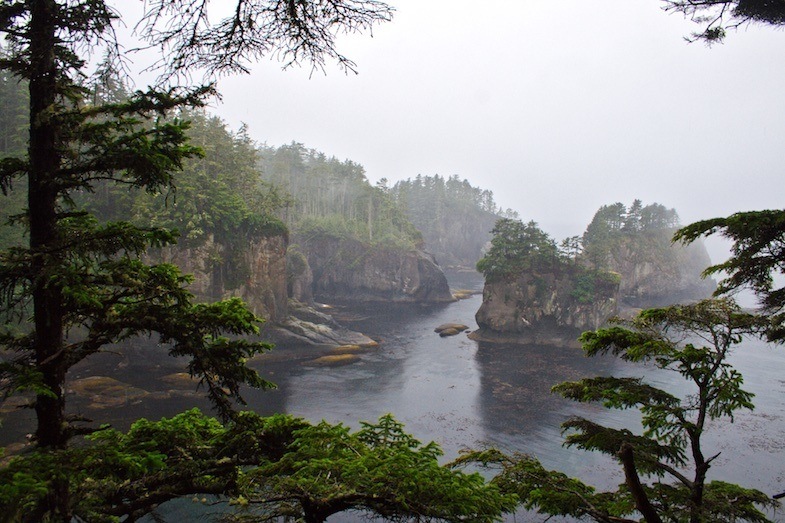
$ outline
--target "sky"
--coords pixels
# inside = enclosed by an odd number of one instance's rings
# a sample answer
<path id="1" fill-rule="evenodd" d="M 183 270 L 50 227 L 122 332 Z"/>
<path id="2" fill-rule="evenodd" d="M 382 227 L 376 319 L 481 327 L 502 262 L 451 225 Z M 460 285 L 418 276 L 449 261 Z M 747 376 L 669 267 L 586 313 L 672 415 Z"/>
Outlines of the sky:
<path id="1" fill-rule="evenodd" d="M 282 71 L 280 63 L 266 60 L 252 66 L 250 74 L 224 78 L 218 83 L 223 99 L 212 108 L 233 129 L 245 122 L 253 139 L 275 146 L 295 141 L 335 157 L 362 163 L 372 183 L 385 177 L 391 182 L 420 175 L 456 175 L 492 192 L 500 206 L 518 211 L 524 220 L 534 220 L 557 240 L 583 231 L 600 205 L 638 198 L 677 209 L 683 224 L 740 211 L 783 207 L 785 139 L 785 32 L 760 24 L 729 33 L 725 43 L 710 48 L 701 43 L 687 43 L 683 37 L 700 28 L 681 15 L 664 13 L 661 0 L 388 0 L 397 9 L 393 21 L 378 26 L 369 34 L 338 37 L 339 50 L 357 63 L 358 74 L 346 74 L 333 64 L 323 74 L 304 67 Z"/>

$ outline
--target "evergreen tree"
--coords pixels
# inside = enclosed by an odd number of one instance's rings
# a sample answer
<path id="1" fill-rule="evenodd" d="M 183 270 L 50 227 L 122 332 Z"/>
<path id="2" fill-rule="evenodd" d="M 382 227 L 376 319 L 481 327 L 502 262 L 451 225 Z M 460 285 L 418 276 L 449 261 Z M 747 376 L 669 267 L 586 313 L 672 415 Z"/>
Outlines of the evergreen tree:
<path id="1" fill-rule="evenodd" d="M 732 241 L 732 256 L 725 262 L 708 267 L 704 272 L 706 276 L 714 274 L 727 274 L 726 278 L 721 281 L 716 291 L 717 295 L 731 294 L 741 288 L 749 288 L 760 298 L 763 311 L 769 316 L 770 324 L 767 335 L 770 341 L 785 343 L 785 285 L 778 285 L 778 280 L 785 272 L 785 210 L 766 210 L 736 213 L 726 218 L 718 218 L 696 222 L 681 229 L 674 234 L 674 241 L 680 241 L 686 244 L 693 242 L 702 237 L 718 233 Z"/>
<path id="2" fill-rule="evenodd" d="M 759 23 L 771 25 L 776 27 L 785 25 L 785 3 L 780 0 L 663 0 L 666 4 L 665 11 L 678 12 L 683 14 L 697 23 L 704 25 L 703 30 L 692 34 L 691 40 L 702 40 L 710 44 L 714 42 L 723 41 L 728 29 L 735 29 L 748 24 Z"/>
<path id="3" fill-rule="evenodd" d="M 159 118 L 177 107 L 200 105 L 203 98 L 213 93 L 210 87 L 190 89 L 152 89 L 134 94 L 128 101 L 104 103 L 99 97 L 91 98 L 85 84 L 89 56 L 106 48 L 109 71 L 119 48 L 112 29 L 118 14 L 104 1 L 10 0 L 0 4 L 0 30 L 8 45 L 0 59 L 0 71 L 26 82 L 29 95 L 29 137 L 26 157 L 6 156 L 0 162 L 0 186 L 5 194 L 26 180 L 28 244 L 6 250 L 0 260 L 0 298 L 4 314 L 19 321 L 2 333 L 3 348 L 11 355 L 0 364 L 0 379 L 4 394 L 32 391 L 37 423 L 34 440 L 42 449 L 64 449 L 72 436 L 89 430 L 66 412 L 64 384 L 68 369 L 110 343 L 141 334 L 158 333 L 172 355 L 190 357 L 189 371 L 200 379 L 222 417 L 231 417 L 231 400 L 240 400 L 240 385 L 266 386 L 266 382 L 244 365 L 246 358 L 265 348 L 264 344 L 223 336 L 255 334 L 259 320 L 238 300 L 196 305 L 186 287 L 190 279 L 169 264 L 145 265 L 138 258 L 148 247 L 171 244 L 176 236 L 167 229 L 142 227 L 121 221 L 102 223 L 75 202 L 75 194 L 93 191 L 99 182 L 110 182 L 155 193 L 174 187 L 174 174 L 188 158 L 200 156 L 200 150 L 186 142 L 186 122 Z M 163 49 L 164 75 L 170 78 L 187 69 L 200 68 L 211 74 L 242 69 L 249 59 L 276 52 L 288 65 L 305 60 L 319 67 L 330 56 L 349 68 L 354 64 L 334 50 L 334 38 L 337 30 L 359 30 L 390 17 L 390 8 L 378 2 L 272 2 L 237 0 L 235 15 L 212 26 L 205 16 L 208 0 L 178 0 L 150 3 L 138 30 L 151 46 Z M 29 516 L 31 520 L 53 519 L 71 521 L 70 486 L 61 474 L 47 486 L 49 493 Z"/>
<path id="4" fill-rule="evenodd" d="M 519 220 L 502 218 L 498 220 L 493 230 L 493 237 L 490 250 L 477 264 L 477 270 L 485 275 L 487 281 L 496 281 L 510 277 L 514 277 L 525 271 L 534 271 L 552 269 L 562 262 L 556 243 L 548 234 L 541 230 L 535 222 L 531 221 L 525 224 Z"/>
<path id="5" fill-rule="evenodd" d="M 595 377 L 559 384 L 553 389 L 567 398 L 581 402 L 596 402 L 613 409 L 637 408 L 641 414 L 642 434 L 636 434 L 627 428 L 607 427 L 583 418 L 572 418 L 563 424 L 567 435 L 566 445 L 604 453 L 616 459 L 624 471 L 625 483 L 615 492 L 598 492 L 592 487 L 559 472 L 546 470 L 534 457 L 520 455 L 509 456 L 493 451 L 468 455 L 463 459 L 497 465 L 502 469 L 494 481 L 503 491 L 518 493 L 525 506 L 546 514 L 590 518 L 601 523 L 634 523 L 636 512 L 648 523 L 675 522 L 701 523 L 742 521 L 763 522 L 769 521 L 758 507 L 774 506 L 774 501 L 762 492 L 719 481 L 708 481 L 711 464 L 719 455 L 705 447 L 704 435 L 713 420 L 732 420 L 738 410 L 753 408 L 752 394 L 743 389 L 743 378 L 727 361 L 731 351 L 747 336 L 760 336 L 766 324 L 765 318 L 745 313 L 730 300 L 707 300 L 691 305 L 680 305 L 642 311 L 635 319 L 582 335 L 583 349 L 588 356 L 610 353 L 630 362 L 654 364 L 658 368 L 678 372 L 691 388 L 681 396 L 653 386 L 638 378 Z"/>
<path id="6" fill-rule="evenodd" d="M 333 514 L 356 511 L 400 521 L 422 518 L 451 522 L 491 522 L 515 507 L 515 495 L 501 493 L 498 487 L 487 482 L 477 473 L 467 474 L 437 462 L 442 450 L 435 443 L 421 444 L 388 414 L 354 432 L 342 424 L 314 423 L 287 415 L 261 417 L 252 412 L 241 412 L 227 425 L 194 409 L 156 422 L 140 419 L 125 433 L 107 427 L 89 435 L 90 445 L 73 447 L 56 453 L 34 453 L 17 457 L 0 470 L 0 503 L 5 521 L 41 521 L 33 516 L 46 492 L 49 478 L 60 474 L 70 485 L 74 518 L 80 521 L 135 521 L 147 514 L 156 517 L 154 508 L 163 501 L 186 495 L 211 496 L 213 506 L 218 504 L 222 521 L 272 521 L 279 517 L 318 522 Z"/>

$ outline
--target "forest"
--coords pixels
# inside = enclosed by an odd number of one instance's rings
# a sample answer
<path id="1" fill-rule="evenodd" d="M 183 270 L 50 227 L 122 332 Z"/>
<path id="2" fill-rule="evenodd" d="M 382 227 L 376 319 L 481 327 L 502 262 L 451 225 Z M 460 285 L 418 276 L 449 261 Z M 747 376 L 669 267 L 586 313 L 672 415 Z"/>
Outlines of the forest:
<path id="1" fill-rule="evenodd" d="M 170 501 L 195 498 L 221 506 L 225 516 L 240 521 L 270 521 L 279 518 L 318 523 L 348 510 L 396 521 L 497 521 L 522 509 L 607 523 L 657 522 L 766 521 L 777 503 L 770 494 L 708 477 L 717 456 L 704 446 L 713 423 L 754 407 L 753 396 L 727 358 L 745 338 L 764 338 L 780 345 L 785 339 L 785 291 L 773 277 L 785 272 L 785 211 L 752 211 L 680 226 L 675 212 L 657 203 L 602 206 L 582 238 L 566 239 L 560 247 L 534 221 L 523 224 L 511 210 L 501 211 L 490 193 L 456 177 L 420 176 L 394 184 L 370 184 L 362 166 L 293 144 L 276 147 L 256 144 L 245 127 L 235 131 L 203 108 L 215 89 L 212 83 L 132 90 L 117 78 L 115 23 L 119 14 L 106 2 L 9 1 L 0 5 L 0 30 L 6 41 L 0 57 L 0 176 L 5 218 L 0 241 L 0 299 L 3 315 L 0 355 L 1 401 L 31 411 L 35 421 L 28 440 L 0 462 L 0 503 L 3 521 L 133 521 L 157 517 L 157 508 Z M 566 444 L 610 456 L 624 475 L 617 490 L 600 491 L 580 480 L 546 468 L 534 456 L 491 448 L 468 451 L 446 463 L 439 444 L 420 442 L 389 414 L 354 427 L 281 414 L 262 416 L 245 408 L 247 391 L 275 386 L 247 364 L 273 348 L 258 335 L 264 321 L 237 297 L 216 296 L 208 301 L 190 291 L 194 278 L 167 260 L 166 249 L 223 243 L 212 261 L 227 289 L 241 285 L 251 273 L 239 253 L 257 236 L 350 238 L 370 248 L 432 249 L 452 265 L 472 264 L 491 242 L 477 268 L 490 280 L 585 260 L 595 275 L 612 267 L 611 246 L 663 231 L 687 245 L 712 233 L 723 235 L 733 243 L 732 257 L 703 271 L 723 277 L 713 299 L 648 308 L 580 336 L 587 357 L 610 356 L 675 372 L 693 392 L 676 394 L 634 377 L 581 378 L 556 385 L 553 391 L 572 401 L 641 412 L 641 431 L 612 427 L 578 416 L 565 421 Z M 335 49 L 335 31 L 366 31 L 392 17 L 392 8 L 381 2 L 236 2 L 238 15 L 214 26 L 198 15 L 171 18 L 172 13 L 200 13 L 205 0 L 154 3 L 136 28 L 152 47 L 164 49 L 165 80 L 182 80 L 197 65 L 213 76 L 245 70 L 248 60 L 269 54 L 317 68 L 329 58 L 351 71 L 355 64 Z M 176 358 L 213 407 L 210 416 L 195 408 L 161 420 L 138 419 L 126 430 L 115 429 L 72 409 L 66 384 L 72 369 L 128 339 L 148 338 L 159 352 Z M 784 19 L 778 8 L 735 2 L 733 16 L 777 24 Z M 743 311 L 729 295 L 748 287 L 762 300 L 759 311 Z M 108 43 L 105 59 L 94 76 L 88 57 Z M 670 8 L 693 14 L 702 3 L 669 1 Z M 712 20 L 701 37 L 720 40 L 725 31 Z M 495 223 L 493 235 L 482 235 L 491 217 Z"/>

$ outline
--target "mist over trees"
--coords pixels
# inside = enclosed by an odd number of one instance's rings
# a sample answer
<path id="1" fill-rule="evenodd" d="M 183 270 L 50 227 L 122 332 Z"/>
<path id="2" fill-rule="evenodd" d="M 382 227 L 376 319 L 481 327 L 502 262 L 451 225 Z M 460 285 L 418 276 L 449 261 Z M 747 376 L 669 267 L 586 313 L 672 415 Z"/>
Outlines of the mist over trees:
<path id="1" fill-rule="evenodd" d="M 648 238 L 654 241 L 659 240 L 664 247 L 670 242 L 670 238 L 679 224 L 679 219 L 675 209 L 669 209 L 660 204 L 655 203 L 643 206 L 641 200 L 635 199 L 628 209 L 624 204 L 619 202 L 609 205 L 603 205 L 595 214 L 582 237 L 583 253 L 597 268 L 605 268 L 613 265 L 612 254 L 625 239 L 636 238 Z"/>
<path id="2" fill-rule="evenodd" d="M 419 247 L 423 240 L 384 183 L 372 187 L 359 165 L 330 158 L 296 144 L 279 148 L 256 147 L 243 129 L 235 133 L 198 110 L 212 88 L 152 89 L 113 99 L 89 83 L 86 57 L 108 45 L 109 67 L 118 50 L 112 29 L 118 15 L 105 2 L 10 1 L 0 4 L 0 29 L 10 46 L 0 60 L 3 129 L 0 185 L 9 198 L 6 213 L 18 216 L 0 258 L 0 297 L 4 318 L 0 380 L 3 396 L 22 395 L 37 417 L 32 449 L 0 468 L 0 507 L 4 518 L 23 521 L 137 520 L 165 501 L 188 494 L 213 494 L 240 507 L 266 503 L 275 514 L 322 522 L 328 514 L 359 507 L 395 519 L 429 517 L 452 521 L 490 521 L 511 508 L 516 498 L 530 502 L 553 485 L 560 498 L 534 500 L 562 513 L 588 500 L 596 503 L 580 514 L 611 522 L 637 508 L 648 521 L 658 521 L 658 511 L 676 521 L 729 518 L 763 519 L 752 504 L 767 502 L 759 493 L 703 480 L 713 458 L 701 455 L 700 438 L 705 418 L 728 416 L 752 405 L 738 375 L 724 364 L 729 344 L 737 343 L 738 326 L 759 328 L 733 307 L 707 318 L 677 309 L 648 310 L 630 329 L 584 337 L 588 352 L 616 351 L 623 358 L 674 368 L 698 386 L 700 403 L 683 402 L 638 382 L 583 382 L 561 390 L 579 401 L 604 400 L 610 407 L 640 407 L 649 433 L 639 440 L 625 431 L 574 422 L 570 427 L 582 431 L 572 442 L 609 453 L 638 444 L 631 455 L 618 453 L 625 470 L 650 471 L 675 477 L 675 487 L 658 483 L 642 496 L 632 480 L 617 494 L 596 496 L 588 487 L 565 481 L 535 483 L 516 469 L 489 486 L 478 474 L 462 474 L 438 464 L 438 447 L 418 443 L 389 417 L 351 433 L 346 427 L 236 412 L 243 385 L 269 387 L 245 362 L 268 345 L 242 337 L 256 334 L 259 321 L 239 300 L 197 304 L 187 287 L 191 280 L 172 264 L 143 262 L 150 248 L 173 246 L 178 239 L 185 245 L 200 245 L 213 235 L 239 244 L 251 234 L 285 234 L 284 221 L 301 232 L 355 237 L 369 243 Z M 249 59 L 276 52 L 286 66 L 305 60 L 318 68 L 330 57 L 351 71 L 353 63 L 334 49 L 335 32 L 363 30 L 390 17 L 391 7 L 377 1 L 277 2 L 235 1 L 236 15 L 212 26 L 200 17 L 207 0 L 151 2 L 140 32 L 151 46 L 165 49 L 160 62 L 169 81 L 187 68 L 204 67 L 210 73 L 243 70 Z M 66 407 L 65 381 L 70 368 L 111 344 L 139 335 L 156 335 L 165 353 L 187 359 L 187 370 L 204 386 L 222 421 L 192 411 L 170 420 L 137 422 L 127 433 L 101 428 Z M 781 249 L 747 274 L 757 254 L 781 243 L 780 212 L 760 244 L 754 230 L 735 230 L 731 221 L 695 228 L 685 240 L 723 228 L 737 240 L 733 270 L 741 271 L 739 284 L 753 284 L 781 312 L 782 296 L 765 277 L 783 266 Z M 644 207 L 610 209 L 596 230 L 645 231 Z M 453 193 L 483 212 L 493 212 L 492 200 L 456 179 Z M 700 347 L 669 337 L 671 324 L 686 331 L 698 323 L 714 342 Z M 741 2 L 729 2 L 744 16 L 778 24 L 776 14 L 745 11 Z M 243 279 L 230 249 L 225 264 L 229 280 Z M 696 475 L 689 479 L 674 468 L 685 465 L 688 442 Z M 578 259 L 579 244 L 567 240 L 563 262 Z M 550 255 L 556 244 L 529 228 Z M 284 187 L 286 193 L 259 180 L 259 170 Z M 336 493 L 347 496 L 317 506 Z"/>
<path id="3" fill-rule="evenodd" d="M 396 182 L 389 191 L 415 227 L 422 233 L 426 250 L 435 256 L 442 266 L 456 265 L 466 267 L 473 267 L 482 255 L 483 251 L 491 237 L 491 231 L 495 223 L 500 217 L 517 218 L 517 214 L 510 209 L 504 210 L 495 203 L 492 191 L 472 186 L 467 179 L 462 180 L 456 175 L 445 178 L 439 175 L 429 176 L 419 176 Z"/>
<path id="4" fill-rule="evenodd" d="M 262 145 L 258 146 L 259 168 L 262 179 L 280 189 L 289 196 L 281 215 L 286 223 L 294 233 L 305 236 L 314 235 L 329 235 L 339 238 L 352 238 L 366 243 L 411 249 L 422 247 L 422 235 L 409 220 L 389 192 L 383 182 L 376 186 L 371 185 L 362 166 L 350 160 L 342 161 L 297 143 L 276 147 Z"/>

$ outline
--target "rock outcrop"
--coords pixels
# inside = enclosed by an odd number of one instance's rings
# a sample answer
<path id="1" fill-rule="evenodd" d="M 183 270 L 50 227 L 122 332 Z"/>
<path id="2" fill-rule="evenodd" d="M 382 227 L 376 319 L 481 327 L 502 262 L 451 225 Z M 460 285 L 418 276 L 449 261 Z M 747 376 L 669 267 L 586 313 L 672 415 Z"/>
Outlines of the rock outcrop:
<path id="1" fill-rule="evenodd" d="M 407 250 L 374 246 L 355 240 L 321 235 L 317 237 L 296 239 L 299 248 L 307 259 L 313 278 L 313 295 L 321 301 L 441 303 L 455 301 L 451 293 L 445 276 L 431 255 L 419 250 Z"/>
<path id="2" fill-rule="evenodd" d="M 227 247 L 211 236 L 197 247 L 172 246 L 150 253 L 154 260 L 172 263 L 180 267 L 182 272 L 194 275 L 194 280 L 189 288 L 199 299 L 212 300 L 234 297 L 241 297 L 256 315 L 273 322 L 284 321 L 288 316 L 286 253 L 288 241 L 286 235 L 260 235 L 249 240 L 242 250 L 236 253 L 229 253 Z"/>
<path id="3" fill-rule="evenodd" d="M 333 348 L 343 346 L 352 345 L 360 347 L 367 347 L 376 346 L 377 342 L 362 334 L 348 329 L 340 325 L 330 316 L 314 309 L 314 308 L 293 300 L 289 308 L 290 314 L 285 320 L 265 326 L 263 333 L 265 337 L 276 344 L 317 346 Z"/>
<path id="4" fill-rule="evenodd" d="M 482 304 L 475 317 L 480 329 L 469 336 L 475 339 L 490 341 L 510 341 L 545 344 L 561 344 L 573 342 L 583 330 L 597 329 L 618 312 L 618 279 L 601 277 L 575 267 L 557 272 L 540 274 L 522 273 L 518 277 L 503 279 L 485 284 Z M 580 293 L 580 280 L 587 277 L 593 278 L 591 295 Z"/>
<path id="5" fill-rule="evenodd" d="M 672 230 L 658 231 L 622 239 L 611 250 L 608 262 L 609 269 L 621 274 L 620 299 L 625 305 L 643 308 L 669 305 L 686 301 L 693 301 L 703 299 L 711 295 L 716 286 L 714 280 L 701 278 L 702 271 L 712 263 L 704 244 L 699 240 L 687 246 L 671 243 Z"/>

